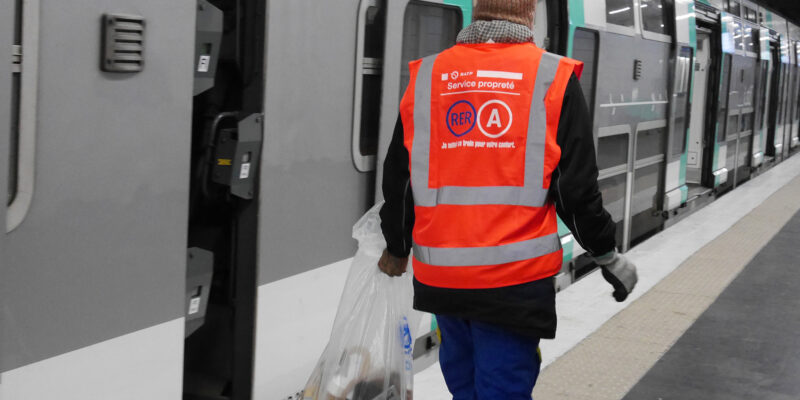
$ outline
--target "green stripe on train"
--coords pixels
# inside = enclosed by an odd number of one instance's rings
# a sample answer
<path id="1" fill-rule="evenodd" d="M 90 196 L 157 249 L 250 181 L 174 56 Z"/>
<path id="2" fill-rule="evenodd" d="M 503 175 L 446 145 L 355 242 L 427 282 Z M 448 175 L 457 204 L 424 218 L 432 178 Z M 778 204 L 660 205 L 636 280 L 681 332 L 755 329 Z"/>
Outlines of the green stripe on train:
<path id="1" fill-rule="evenodd" d="M 463 26 L 466 27 L 471 23 L 472 19 L 472 10 L 473 4 L 472 0 L 444 0 L 444 4 L 452 5 L 460 7 L 462 9 L 463 17 Z"/>
<path id="2" fill-rule="evenodd" d="M 573 260 L 574 246 L 574 236 L 573 239 L 566 243 L 562 245 L 563 253 L 562 259 L 563 263 L 567 263 Z M 563 222 L 560 217 L 557 217 L 558 229 L 559 237 L 563 237 L 571 234 L 570 230 Z"/>
<path id="3" fill-rule="evenodd" d="M 585 26 L 584 7 L 584 0 L 569 0 L 568 7 L 569 23 L 568 46 L 566 56 L 571 58 L 573 55 L 574 36 L 576 28 Z"/>
<path id="4" fill-rule="evenodd" d="M 688 199 L 688 188 L 686 185 L 686 173 L 688 161 L 688 153 L 691 124 L 687 124 L 685 135 L 686 135 L 685 148 L 680 160 L 679 179 L 679 183 L 682 196 L 681 204 L 685 204 Z M 694 3 L 689 3 L 688 6 L 689 18 L 688 22 L 689 36 L 689 43 L 693 50 L 693 58 L 696 59 L 697 53 L 697 41 L 696 20 L 694 16 L 696 11 Z M 690 102 L 694 97 L 694 90 L 695 70 L 692 66 L 690 80 L 691 84 L 689 90 L 689 96 Z"/>

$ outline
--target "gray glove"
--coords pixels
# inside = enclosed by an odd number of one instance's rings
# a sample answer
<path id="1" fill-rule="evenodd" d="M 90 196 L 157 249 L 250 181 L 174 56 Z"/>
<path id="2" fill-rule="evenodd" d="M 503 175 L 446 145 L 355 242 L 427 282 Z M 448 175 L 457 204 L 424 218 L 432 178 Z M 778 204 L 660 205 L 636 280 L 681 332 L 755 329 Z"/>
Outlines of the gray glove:
<path id="1" fill-rule="evenodd" d="M 637 272 L 635 265 L 622 255 L 614 251 L 602 256 L 594 258 L 596 263 L 601 266 L 603 278 L 612 285 L 614 289 L 613 295 L 617 302 L 624 302 L 634 288 L 638 280 Z"/>

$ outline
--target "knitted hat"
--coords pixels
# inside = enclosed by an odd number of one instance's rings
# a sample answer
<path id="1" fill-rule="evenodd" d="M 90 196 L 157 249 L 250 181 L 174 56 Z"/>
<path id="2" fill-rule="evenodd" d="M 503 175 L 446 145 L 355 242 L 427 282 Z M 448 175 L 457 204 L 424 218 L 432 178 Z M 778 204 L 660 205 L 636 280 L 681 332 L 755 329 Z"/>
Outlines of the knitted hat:
<path id="1" fill-rule="evenodd" d="M 505 20 L 531 27 L 533 24 L 534 13 L 536 5 L 536 0 L 477 0 L 474 7 L 473 16 L 473 20 Z"/>

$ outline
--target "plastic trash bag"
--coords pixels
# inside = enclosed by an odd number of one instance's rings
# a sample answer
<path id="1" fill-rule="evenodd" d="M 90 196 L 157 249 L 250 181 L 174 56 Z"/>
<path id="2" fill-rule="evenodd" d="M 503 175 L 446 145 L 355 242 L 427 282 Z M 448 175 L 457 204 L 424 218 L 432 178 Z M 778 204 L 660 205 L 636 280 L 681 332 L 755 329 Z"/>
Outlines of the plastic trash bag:
<path id="1" fill-rule="evenodd" d="M 358 242 L 358 250 L 352 262 L 335 320 L 329 342 L 304 390 L 303 400 L 411 400 L 413 389 L 413 340 L 410 332 L 415 332 L 416 323 L 410 323 L 413 295 L 411 266 L 402 277 L 391 278 L 380 271 L 377 264 L 386 244 L 381 232 L 379 211 L 382 203 L 371 208 L 353 227 L 353 236 Z"/>

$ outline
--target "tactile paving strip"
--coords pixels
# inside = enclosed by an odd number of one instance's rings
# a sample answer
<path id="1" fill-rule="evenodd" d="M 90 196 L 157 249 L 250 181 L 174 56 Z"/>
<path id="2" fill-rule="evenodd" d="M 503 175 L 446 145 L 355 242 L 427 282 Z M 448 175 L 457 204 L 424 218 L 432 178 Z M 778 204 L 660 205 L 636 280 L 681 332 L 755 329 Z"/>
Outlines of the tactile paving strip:
<path id="1" fill-rule="evenodd" d="M 800 208 L 800 176 L 777 192 L 719 237 L 701 249 L 646 294 L 610 320 L 597 331 L 543 371 L 534 390 L 534 400 L 568 399 L 573 400 L 620 400 L 668 350 L 714 301 L 752 259 L 781 229 Z"/>

